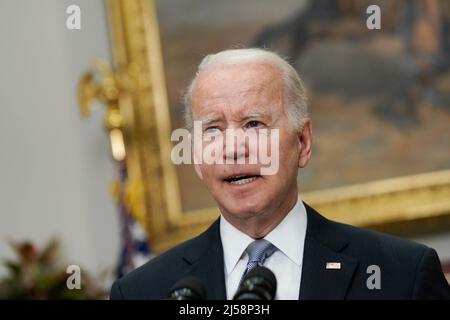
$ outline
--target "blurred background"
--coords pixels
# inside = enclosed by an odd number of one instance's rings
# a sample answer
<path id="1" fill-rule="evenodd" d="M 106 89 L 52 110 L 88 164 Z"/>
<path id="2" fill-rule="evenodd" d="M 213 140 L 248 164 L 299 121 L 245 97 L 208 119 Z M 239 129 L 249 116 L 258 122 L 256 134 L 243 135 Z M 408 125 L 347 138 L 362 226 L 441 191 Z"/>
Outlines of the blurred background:
<path id="1" fill-rule="evenodd" d="M 167 88 L 173 129 L 182 126 L 181 97 L 199 62 L 206 54 L 229 48 L 256 46 L 270 48 L 285 56 L 298 70 L 307 87 L 315 135 L 312 163 L 298 176 L 301 191 L 312 191 L 400 176 L 450 169 L 450 0 L 363 1 L 253 0 L 229 1 L 193 0 L 157 0 L 156 5 L 160 29 Z M 109 138 L 103 128 L 103 111 L 93 113 L 88 122 L 81 118 L 77 101 L 77 83 L 96 56 L 111 64 L 111 51 L 105 2 L 101 0 L 0 0 L 0 178 L 0 293 L 0 297 L 75 298 L 102 298 L 111 281 L 150 258 L 152 253 L 145 242 L 146 237 L 139 225 L 124 220 L 123 207 L 116 199 L 117 187 L 125 169 L 112 160 Z M 189 166 L 177 167 L 183 208 L 189 210 L 214 205 Z M 423 235 L 408 235 L 411 239 L 436 248 L 446 271 L 450 272 L 450 229 Z M 88 289 L 78 296 L 65 292 L 66 268 L 70 264 L 80 265 Z M 382 7 L 382 30 L 367 30 L 365 8 L 374 2 Z M 66 27 L 67 9 L 72 4 L 81 8 L 81 30 L 70 30 Z M 130 250 L 136 251 L 130 266 Z M 136 238 L 131 249 L 129 236 Z"/>
<path id="2" fill-rule="evenodd" d="M 66 265 L 78 264 L 98 276 L 107 269 L 113 275 L 115 266 L 118 262 L 120 241 L 119 222 L 116 206 L 109 191 L 109 186 L 116 177 L 115 167 L 110 154 L 109 140 L 102 128 L 103 112 L 93 113 L 91 121 L 82 121 L 77 102 L 77 84 L 81 74 L 97 56 L 109 60 L 110 54 L 105 6 L 103 1 L 19 0 L 1 0 L 0 5 L 1 60 L 0 85 L 0 177 L 0 255 L 1 259 L 14 259 L 15 254 L 7 240 L 30 241 L 40 249 L 53 237 L 57 237 L 61 244 L 61 262 Z M 66 25 L 66 7 L 77 3 L 83 12 L 81 30 L 67 30 Z M 0 279 L 10 272 L 3 265 L 0 269 Z"/>

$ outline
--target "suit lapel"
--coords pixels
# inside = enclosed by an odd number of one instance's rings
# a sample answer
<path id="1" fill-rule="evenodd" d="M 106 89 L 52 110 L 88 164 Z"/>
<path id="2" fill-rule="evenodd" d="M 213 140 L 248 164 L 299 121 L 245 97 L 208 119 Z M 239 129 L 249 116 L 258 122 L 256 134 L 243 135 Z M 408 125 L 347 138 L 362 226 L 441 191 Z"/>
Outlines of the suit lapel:
<path id="1" fill-rule="evenodd" d="M 226 295 L 224 271 L 223 251 L 220 237 L 219 220 L 216 220 L 213 224 L 201 237 L 204 238 L 198 241 L 205 245 L 202 249 L 183 256 L 184 261 L 192 266 L 186 275 L 192 275 L 197 277 L 202 280 L 206 287 L 208 300 L 226 300 Z"/>
<path id="2" fill-rule="evenodd" d="M 299 297 L 301 299 L 344 299 L 346 295 L 358 263 L 357 259 L 346 255 L 340 252 L 349 244 L 330 220 L 325 219 L 311 208 L 305 204 L 308 216 L 308 222 L 304 251 L 301 283 Z M 334 269 L 327 269 L 326 264 L 335 262 L 340 264 L 340 268 Z"/>

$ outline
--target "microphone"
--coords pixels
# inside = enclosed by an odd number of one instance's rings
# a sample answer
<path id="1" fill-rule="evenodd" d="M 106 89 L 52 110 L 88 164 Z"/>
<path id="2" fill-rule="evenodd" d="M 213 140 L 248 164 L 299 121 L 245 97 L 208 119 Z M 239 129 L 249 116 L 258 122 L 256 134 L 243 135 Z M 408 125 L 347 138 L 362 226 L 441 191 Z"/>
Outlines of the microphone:
<path id="1" fill-rule="evenodd" d="M 277 286 L 276 278 L 272 271 L 265 267 L 258 266 L 248 272 L 244 277 L 233 299 L 234 300 L 274 300 Z"/>
<path id="2" fill-rule="evenodd" d="M 207 295 L 206 294 L 206 289 L 202 282 L 199 278 L 193 276 L 189 276 L 179 280 L 175 284 L 171 289 L 168 295 L 168 300 L 205 300 Z"/>

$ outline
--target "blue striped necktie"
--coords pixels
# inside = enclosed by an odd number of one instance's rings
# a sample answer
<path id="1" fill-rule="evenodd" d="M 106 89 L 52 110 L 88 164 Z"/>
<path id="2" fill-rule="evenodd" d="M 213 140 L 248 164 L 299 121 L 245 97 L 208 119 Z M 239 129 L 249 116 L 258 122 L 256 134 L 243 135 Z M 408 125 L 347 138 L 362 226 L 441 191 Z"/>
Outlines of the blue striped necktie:
<path id="1" fill-rule="evenodd" d="M 265 260 L 273 254 L 277 249 L 273 244 L 268 241 L 264 239 L 254 240 L 247 248 L 246 251 L 249 257 L 248 264 L 247 262 L 247 267 L 241 279 L 241 283 L 246 274 L 251 270 L 258 266 L 262 266 Z"/>

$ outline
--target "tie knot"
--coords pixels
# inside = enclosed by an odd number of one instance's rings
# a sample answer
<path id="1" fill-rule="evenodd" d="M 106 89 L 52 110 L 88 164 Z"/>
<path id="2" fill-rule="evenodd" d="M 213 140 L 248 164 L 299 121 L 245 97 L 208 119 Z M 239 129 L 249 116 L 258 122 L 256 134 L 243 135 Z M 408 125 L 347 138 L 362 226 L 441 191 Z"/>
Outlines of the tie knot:
<path id="1" fill-rule="evenodd" d="M 263 265 L 265 260 L 273 254 L 277 249 L 273 244 L 268 241 L 264 239 L 260 239 L 253 242 L 247 247 L 246 251 L 249 256 L 249 263 L 252 263 L 256 265 Z"/>

